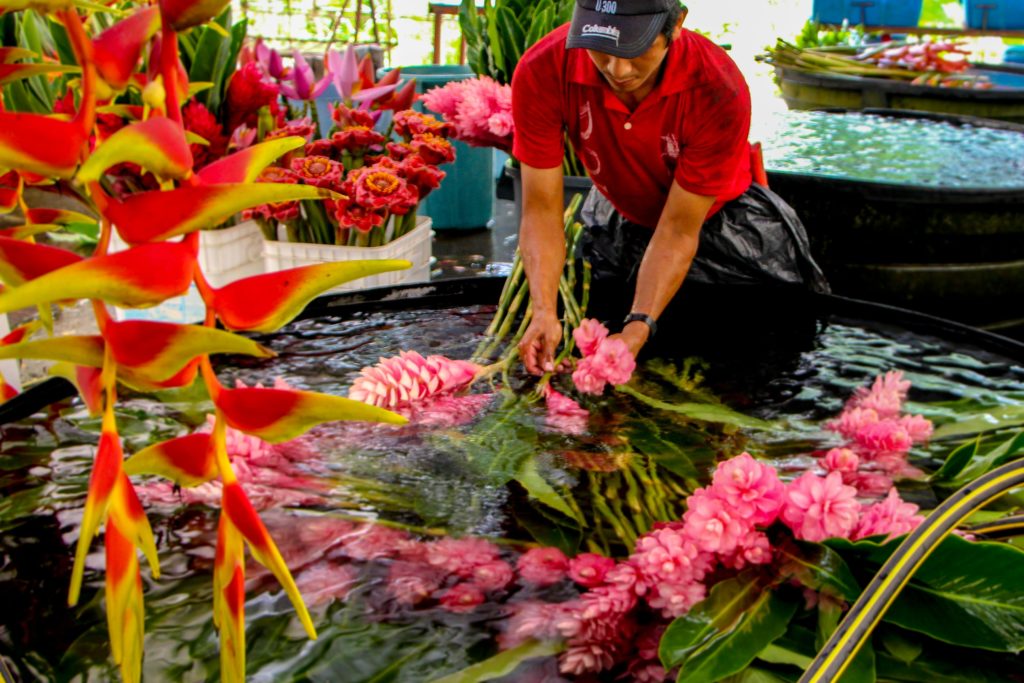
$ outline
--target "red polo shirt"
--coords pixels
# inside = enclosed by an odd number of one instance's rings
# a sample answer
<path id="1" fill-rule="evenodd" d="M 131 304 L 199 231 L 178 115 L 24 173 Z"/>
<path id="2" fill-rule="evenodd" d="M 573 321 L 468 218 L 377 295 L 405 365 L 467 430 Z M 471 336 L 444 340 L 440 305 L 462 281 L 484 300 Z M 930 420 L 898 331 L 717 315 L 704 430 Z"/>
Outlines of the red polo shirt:
<path id="1" fill-rule="evenodd" d="M 632 113 L 611 90 L 585 50 L 565 48 L 568 23 L 549 33 L 522 56 L 512 80 L 512 101 L 515 126 L 513 156 L 525 164 L 538 168 L 550 168 L 561 165 L 564 152 L 563 135 L 565 131 L 594 183 L 620 213 L 632 222 L 656 228 L 673 180 L 694 194 L 717 197 L 709 216 L 745 191 L 751 183 L 749 136 L 751 109 L 749 90 L 737 66 L 720 46 L 686 29 L 670 46 L 661 80 Z"/>

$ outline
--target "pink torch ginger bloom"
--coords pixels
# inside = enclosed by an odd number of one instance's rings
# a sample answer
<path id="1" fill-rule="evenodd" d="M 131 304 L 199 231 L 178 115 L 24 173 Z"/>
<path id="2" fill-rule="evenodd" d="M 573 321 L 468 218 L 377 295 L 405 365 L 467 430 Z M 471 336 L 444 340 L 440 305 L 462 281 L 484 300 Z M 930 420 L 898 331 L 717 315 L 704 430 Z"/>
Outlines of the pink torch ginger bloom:
<path id="1" fill-rule="evenodd" d="M 348 393 L 348 398 L 384 408 L 393 409 L 408 405 L 443 394 L 451 394 L 468 387 L 481 367 L 468 361 L 452 360 L 440 355 L 425 357 L 414 351 L 404 351 L 398 356 L 380 360 L 377 365 L 363 368 Z"/>
<path id="2" fill-rule="evenodd" d="M 887 475 L 877 472 L 857 472 L 852 474 L 843 473 L 844 483 L 855 488 L 860 496 L 868 497 L 872 497 L 884 495 L 893 485 L 893 479 Z"/>
<path id="3" fill-rule="evenodd" d="M 647 585 L 654 586 L 663 583 L 679 583 L 702 580 L 710 567 L 712 559 L 699 546 L 690 533 L 683 529 L 663 527 L 642 536 L 638 539 L 634 554 L 630 556 L 630 563 L 636 567 Z"/>
<path id="4" fill-rule="evenodd" d="M 517 569 L 522 580 L 539 586 L 544 586 L 559 582 L 566 577 L 569 567 L 568 558 L 558 548 L 550 547 L 532 548 L 517 559 Z"/>
<path id="5" fill-rule="evenodd" d="M 476 607 L 484 602 L 485 596 L 481 588 L 470 583 L 460 583 L 445 591 L 440 600 L 440 604 L 445 610 L 455 613 L 468 613 L 473 611 Z"/>
<path id="6" fill-rule="evenodd" d="M 649 588 L 644 573 L 631 558 L 628 562 L 620 563 L 605 574 L 605 583 L 614 586 L 623 591 L 628 591 L 640 596 L 645 595 Z"/>
<path id="7" fill-rule="evenodd" d="M 890 371 L 884 375 L 876 377 L 871 388 L 867 389 L 861 387 L 857 389 L 854 396 L 847 404 L 848 408 L 856 407 L 874 409 L 881 419 L 886 419 L 898 417 L 910 386 L 910 382 L 903 379 L 903 373 L 899 371 Z"/>
<path id="8" fill-rule="evenodd" d="M 834 471 L 845 473 L 853 473 L 857 472 L 861 460 L 854 451 L 848 448 L 833 448 L 827 452 L 821 462 L 823 467 L 829 472 Z"/>
<path id="9" fill-rule="evenodd" d="M 547 408 L 547 413 L 545 421 L 548 427 L 564 433 L 578 436 L 586 431 L 590 413 L 579 405 L 576 401 L 558 392 L 548 384 L 544 388 L 543 394 Z"/>
<path id="10" fill-rule="evenodd" d="M 512 567 L 506 562 L 501 559 L 475 566 L 472 572 L 472 583 L 481 589 L 487 591 L 500 590 L 511 584 L 515 577 Z"/>
<path id="11" fill-rule="evenodd" d="M 924 520 L 924 516 L 917 514 L 919 506 L 902 501 L 895 488 L 891 488 L 885 499 L 864 509 L 859 522 L 852 538 L 856 540 L 878 535 L 897 536 L 911 532 Z"/>
<path id="12" fill-rule="evenodd" d="M 576 389 L 582 393 L 600 396 L 608 382 L 600 372 L 591 356 L 583 359 L 578 363 L 576 368 L 572 375 L 572 379 Z"/>
<path id="13" fill-rule="evenodd" d="M 767 526 L 774 522 L 782 503 L 785 487 L 779 479 L 774 468 L 759 462 L 746 452 L 718 465 L 714 474 L 711 488 L 716 496 L 722 499 L 727 507 L 751 524 Z"/>
<path id="14" fill-rule="evenodd" d="M 580 325 L 573 330 L 573 338 L 583 357 L 587 357 L 593 355 L 597 350 L 599 346 L 608 336 L 608 330 L 605 326 L 595 319 L 588 318 L 581 321 Z"/>
<path id="15" fill-rule="evenodd" d="M 483 539 L 468 537 L 459 539 L 453 538 L 444 538 L 428 545 L 426 556 L 428 563 L 463 578 L 469 578 L 473 576 L 477 568 L 501 562 L 498 548 L 492 543 Z"/>
<path id="16" fill-rule="evenodd" d="M 344 600 L 348 594 L 358 583 L 359 575 L 357 570 L 348 564 L 338 564 L 322 561 L 303 569 L 295 578 L 296 584 L 301 592 L 306 603 L 311 608 L 338 600 Z"/>
<path id="17" fill-rule="evenodd" d="M 605 339 L 600 342 L 594 355 L 590 357 L 594 361 L 595 368 L 607 382 L 613 385 L 620 385 L 628 382 L 636 366 L 635 359 L 624 341 L 617 339 Z"/>
<path id="18" fill-rule="evenodd" d="M 327 74 L 317 82 L 312 67 L 307 63 L 300 51 L 293 50 L 294 66 L 290 73 L 288 80 L 282 80 L 280 84 L 281 92 L 287 97 L 294 100 L 312 101 L 321 95 L 331 82 L 331 73 Z"/>
<path id="19" fill-rule="evenodd" d="M 351 537 L 345 540 L 344 551 L 345 555 L 354 559 L 366 561 L 397 556 L 400 547 L 403 542 L 408 540 L 408 534 L 403 531 L 376 524 L 368 524 L 355 531 Z"/>
<path id="20" fill-rule="evenodd" d="M 559 639 L 561 635 L 557 625 L 563 618 L 566 611 L 563 603 L 550 603 L 538 601 L 527 601 L 512 605 L 514 612 L 505 625 L 505 632 L 500 638 L 501 649 L 511 649 L 529 640 L 548 641 Z"/>
<path id="21" fill-rule="evenodd" d="M 569 577 L 579 585 L 589 588 L 595 588 L 604 584 L 605 576 L 617 565 L 613 559 L 594 553 L 582 553 L 571 559 L 569 563 Z"/>
<path id="22" fill-rule="evenodd" d="M 743 517 L 709 487 L 696 490 L 687 501 L 688 510 L 684 515 L 685 533 L 701 551 L 725 554 L 733 552 L 741 540 L 753 527 L 753 521 Z"/>
<path id="23" fill-rule="evenodd" d="M 824 479 L 811 472 L 806 472 L 787 486 L 785 502 L 780 515 L 782 521 L 790 527 L 799 539 L 816 542 L 831 538 L 849 538 L 857 524 L 861 504 L 856 500 L 857 490 L 842 483 L 842 473 L 832 472 Z"/>

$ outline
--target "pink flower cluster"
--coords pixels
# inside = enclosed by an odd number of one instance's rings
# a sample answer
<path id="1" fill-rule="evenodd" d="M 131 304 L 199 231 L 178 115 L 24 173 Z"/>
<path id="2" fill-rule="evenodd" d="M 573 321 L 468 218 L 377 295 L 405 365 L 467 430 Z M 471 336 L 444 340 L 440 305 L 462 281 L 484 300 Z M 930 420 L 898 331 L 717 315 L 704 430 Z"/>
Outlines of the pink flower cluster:
<path id="1" fill-rule="evenodd" d="M 481 368 L 477 365 L 467 361 L 453 360 L 441 355 L 424 356 L 414 351 L 402 351 L 400 355 L 381 359 L 376 365 L 364 367 L 350 388 L 348 394 L 349 398 L 376 406 L 391 409 L 407 409 L 425 400 L 453 394 L 469 386 Z"/>
<path id="2" fill-rule="evenodd" d="M 547 426 L 556 431 L 577 436 L 582 435 L 586 430 L 590 414 L 588 410 L 582 407 L 574 400 L 557 391 L 548 384 L 544 386 L 543 393 L 547 409 L 545 421 Z"/>
<path id="3" fill-rule="evenodd" d="M 919 415 L 903 415 L 902 409 L 910 384 L 899 371 L 892 371 L 876 378 L 870 388 L 859 387 L 839 416 L 827 424 L 827 428 L 843 436 L 848 442 L 828 451 L 821 460 L 821 465 L 829 472 L 840 473 L 843 483 L 856 488 L 861 495 L 884 495 L 891 487 L 894 479 L 920 477 L 922 473 L 908 463 L 908 454 L 913 444 L 928 441 L 933 431 L 932 422 Z"/>
<path id="4" fill-rule="evenodd" d="M 493 147 L 509 152 L 512 147 L 514 128 L 511 105 L 511 86 L 500 84 L 487 76 L 454 81 L 443 86 L 429 90 L 422 97 L 424 104 L 454 126 L 454 137 L 472 146 Z"/>
<path id="5" fill-rule="evenodd" d="M 635 359 L 625 343 L 620 339 L 608 337 L 608 330 L 598 321 L 586 318 L 573 332 L 573 337 L 583 356 L 572 375 L 573 382 L 578 390 L 585 394 L 600 395 L 607 384 L 618 385 L 628 382 L 636 366 Z"/>

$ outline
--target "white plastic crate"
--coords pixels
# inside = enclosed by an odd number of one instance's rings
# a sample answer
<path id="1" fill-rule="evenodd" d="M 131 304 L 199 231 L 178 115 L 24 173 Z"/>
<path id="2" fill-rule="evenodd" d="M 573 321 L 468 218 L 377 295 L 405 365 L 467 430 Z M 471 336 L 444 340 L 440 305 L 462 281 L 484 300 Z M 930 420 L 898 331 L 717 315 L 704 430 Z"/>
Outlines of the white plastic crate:
<path id="1" fill-rule="evenodd" d="M 236 280 L 263 273 L 263 234 L 259 226 L 253 221 L 246 221 L 235 226 L 216 230 L 204 230 L 199 233 L 199 265 L 209 283 L 216 289 Z M 139 309 L 114 309 L 116 320 L 155 320 L 168 322 L 187 323 L 202 321 L 205 315 L 205 306 L 194 284 L 184 296 L 169 299 L 154 307 Z M 120 251 L 128 248 L 115 231 L 111 237 L 110 252 Z"/>
<path id="2" fill-rule="evenodd" d="M 413 265 L 410 269 L 376 274 L 346 283 L 329 291 L 341 292 L 429 281 L 432 244 L 432 222 L 429 217 L 419 216 L 413 230 L 398 239 L 378 247 L 354 247 L 280 241 L 264 241 L 264 256 L 265 272 L 271 272 L 326 262 L 381 259 L 405 259 L 411 261 Z"/>

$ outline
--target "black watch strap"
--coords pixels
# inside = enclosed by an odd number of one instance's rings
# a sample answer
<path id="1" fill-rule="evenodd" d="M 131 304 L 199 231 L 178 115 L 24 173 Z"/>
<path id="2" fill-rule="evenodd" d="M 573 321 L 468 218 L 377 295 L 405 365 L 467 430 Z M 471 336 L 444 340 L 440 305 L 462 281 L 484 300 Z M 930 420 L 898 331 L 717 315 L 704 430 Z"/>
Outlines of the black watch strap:
<path id="1" fill-rule="evenodd" d="M 657 324 L 653 317 L 647 314 L 638 312 L 632 312 L 626 316 L 623 322 L 623 326 L 627 325 L 632 322 L 638 321 L 643 322 L 648 326 L 650 331 L 649 336 L 654 337 L 657 331 Z"/>

